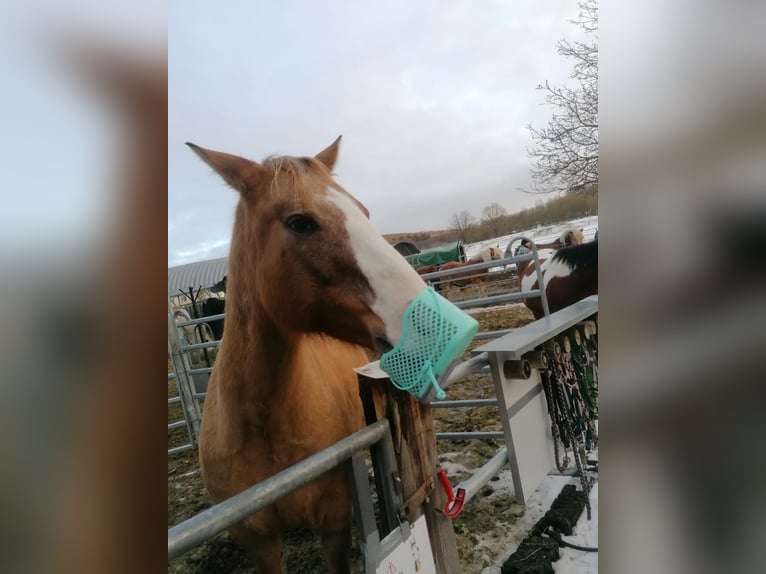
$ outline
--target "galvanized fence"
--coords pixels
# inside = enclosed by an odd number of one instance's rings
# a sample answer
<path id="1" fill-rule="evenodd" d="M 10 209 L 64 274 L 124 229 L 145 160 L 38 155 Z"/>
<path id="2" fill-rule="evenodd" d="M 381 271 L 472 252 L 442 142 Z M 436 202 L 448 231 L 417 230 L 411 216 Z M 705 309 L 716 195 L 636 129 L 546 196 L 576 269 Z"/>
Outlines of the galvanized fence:
<path id="1" fill-rule="evenodd" d="M 189 440 L 168 448 L 168 454 L 173 455 L 195 448 L 201 419 L 201 402 L 206 396 L 206 389 L 215 359 L 212 351 L 219 346 L 221 340 L 191 343 L 185 339 L 182 329 L 226 318 L 225 314 L 175 321 L 173 316 L 174 310 L 169 299 L 168 312 L 172 327 L 168 347 L 170 371 L 167 378 L 176 384 L 171 385 L 168 401 L 169 413 L 168 431 L 175 442 L 181 442 L 177 429 L 185 428 Z M 544 311 L 548 312 L 547 301 L 540 289 L 520 294 L 516 284 L 515 265 L 521 262 L 531 262 L 537 265 L 538 284 L 542 284 L 537 251 L 533 244 L 532 252 L 518 256 L 462 267 L 458 269 L 431 273 L 421 276 L 425 281 L 435 287 L 462 309 L 490 309 L 496 306 L 520 301 L 528 297 L 542 297 Z M 477 333 L 475 340 L 489 340 L 506 334 L 508 329 Z M 465 288 L 451 285 L 457 274 L 461 283 L 475 278 L 484 279 L 483 285 L 475 285 Z M 484 361 L 480 366 L 483 372 L 489 372 L 488 362 Z M 519 235 L 512 242 L 527 238 Z M 438 438 L 448 438 L 446 434 L 440 434 Z M 497 433 L 492 433 L 491 437 L 498 438 Z"/>
<path id="2" fill-rule="evenodd" d="M 544 291 L 488 293 L 480 291 L 471 297 L 452 299 L 462 309 L 487 309 L 535 296 L 542 297 L 546 317 L 519 329 L 508 329 L 479 333 L 475 339 L 487 341 L 472 357 L 456 366 L 441 386 L 446 389 L 466 376 L 477 373 L 492 373 L 497 398 L 434 402 L 433 408 L 466 408 L 497 407 L 504 430 L 451 433 L 437 433 L 438 440 L 502 439 L 506 444 L 467 480 L 457 486 L 461 505 L 471 500 L 506 464 L 510 463 L 517 500 L 522 504 L 529 494 L 550 470 L 549 460 L 552 446 L 543 393 L 536 368 L 519 369 L 519 363 L 530 361 L 530 353 L 555 337 L 581 324 L 598 311 L 598 297 L 591 297 L 550 316 Z M 382 420 L 233 497 L 170 529 L 168 533 L 169 559 L 177 556 L 345 461 L 351 460 L 351 477 L 355 486 L 355 519 L 368 570 L 374 573 L 374 564 L 409 536 L 409 525 L 399 518 L 400 501 L 393 483 L 384 488 L 379 497 L 389 524 L 397 526 L 382 534 L 378 531 L 372 506 L 366 468 L 360 452 L 377 444 L 377 452 L 372 455 L 382 460 L 383 468 L 396 469 L 387 420 Z M 174 324 L 175 348 L 169 344 L 173 374 L 178 390 L 177 399 L 169 397 L 169 405 L 180 403 L 185 418 L 169 423 L 168 429 L 186 426 L 189 442 L 168 451 L 172 454 L 196 447 L 200 418 L 200 402 L 206 395 L 205 391 L 195 387 L 194 376 L 208 377 L 213 368 L 192 365 L 189 353 L 196 350 L 218 347 L 219 341 L 189 344 L 183 341 L 179 328 L 225 317 L 218 315 Z M 472 272 L 487 274 L 490 269 L 507 270 L 508 266 L 525 261 L 537 263 L 538 284 L 543 285 L 537 252 L 535 247 L 531 253 L 464 267 L 452 272 L 442 271 L 422 276 L 429 283 L 448 281 L 450 274 Z M 531 425 L 536 438 L 530 440 L 526 433 Z"/>

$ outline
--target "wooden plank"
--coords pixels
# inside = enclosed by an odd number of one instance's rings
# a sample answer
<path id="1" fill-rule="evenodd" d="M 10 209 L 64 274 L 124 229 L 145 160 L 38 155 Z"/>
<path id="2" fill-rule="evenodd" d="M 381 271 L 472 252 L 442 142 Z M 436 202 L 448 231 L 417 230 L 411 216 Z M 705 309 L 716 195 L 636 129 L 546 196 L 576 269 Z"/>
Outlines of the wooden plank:
<path id="1" fill-rule="evenodd" d="M 506 360 L 519 360 L 522 355 L 548 340 L 553 336 L 573 326 L 598 312 L 598 295 L 593 295 L 554 313 L 548 317 L 544 317 L 473 350 L 473 354 L 485 352 L 504 352 Z"/>
<path id="2" fill-rule="evenodd" d="M 430 405 L 421 403 L 411 395 L 394 387 L 389 379 L 372 379 L 359 375 L 360 389 L 367 425 L 385 416 L 389 420 L 398 467 L 402 500 L 409 500 L 424 490 L 423 485 L 433 480 L 438 468 L 438 457 L 433 420 Z M 442 515 L 440 511 L 446 503 L 446 496 L 441 488 L 436 487 L 422 504 L 410 509 L 410 518 L 416 520 L 420 515 L 425 515 L 436 571 L 440 574 L 457 574 L 459 570 L 457 543 L 451 519 Z"/>

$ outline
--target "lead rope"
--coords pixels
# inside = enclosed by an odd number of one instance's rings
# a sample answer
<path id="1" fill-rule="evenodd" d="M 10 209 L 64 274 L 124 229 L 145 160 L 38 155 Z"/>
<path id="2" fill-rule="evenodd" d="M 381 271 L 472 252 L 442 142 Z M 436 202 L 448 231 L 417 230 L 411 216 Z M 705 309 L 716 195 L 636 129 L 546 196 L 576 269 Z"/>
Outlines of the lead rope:
<path id="1" fill-rule="evenodd" d="M 580 432 L 585 434 L 585 444 L 586 450 L 591 450 L 591 441 L 595 447 L 598 440 L 597 433 L 588 407 L 581 391 L 581 383 L 578 379 L 573 366 L 570 352 L 566 352 L 561 355 L 562 366 L 565 376 L 563 380 L 568 388 L 573 407 L 573 411 L 577 415 L 578 429 Z"/>
<path id="2" fill-rule="evenodd" d="M 572 416 L 568 417 L 564 426 L 564 430 L 568 433 L 570 438 L 575 462 L 583 491 L 587 497 L 586 501 L 587 515 L 588 520 L 591 520 L 592 512 L 589 498 L 590 490 L 590 482 L 587 476 L 586 471 L 582 463 L 581 457 L 584 458 L 584 445 L 582 448 L 576 435 L 574 427 L 574 420 Z M 562 404 L 566 404 L 566 399 L 563 388 L 565 383 L 562 379 L 554 378 L 554 385 L 557 391 L 559 400 Z M 556 360 L 554 362 L 557 366 L 558 371 L 560 368 L 560 361 Z"/>
<path id="3" fill-rule="evenodd" d="M 559 430 L 558 417 L 556 410 L 556 404 L 553 397 L 552 390 L 552 385 L 551 378 L 547 370 L 541 372 L 542 385 L 545 393 L 549 416 L 551 421 L 551 430 L 554 446 L 554 456 L 557 469 L 562 473 L 568 468 L 570 460 L 568 456 L 568 451 L 564 447 L 564 458 L 562 462 L 560 458 L 559 443 L 564 444 Z"/>

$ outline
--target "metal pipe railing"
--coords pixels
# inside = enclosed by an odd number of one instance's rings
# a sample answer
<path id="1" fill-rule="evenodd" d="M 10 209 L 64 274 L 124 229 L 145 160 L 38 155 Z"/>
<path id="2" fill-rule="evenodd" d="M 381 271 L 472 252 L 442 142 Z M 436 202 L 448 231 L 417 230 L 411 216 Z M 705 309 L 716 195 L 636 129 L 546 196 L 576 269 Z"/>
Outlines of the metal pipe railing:
<path id="1" fill-rule="evenodd" d="M 223 319 L 225 318 L 225 314 L 226 313 L 222 314 L 207 316 L 189 320 L 180 321 L 175 324 L 179 327 L 181 327 L 203 323 L 207 323 Z"/>
<path id="2" fill-rule="evenodd" d="M 468 503 L 502 468 L 508 460 L 507 451 L 507 447 L 503 447 L 488 461 L 481 467 L 468 479 L 456 487 L 465 491 L 464 504 Z"/>
<path id="3" fill-rule="evenodd" d="M 388 419 L 382 419 L 292 466 L 228 499 L 173 527 L 168 530 L 168 560 L 172 559 L 271 504 L 277 500 L 320 476 L 350 458 L 353 453 L 370 446 L 384 438 L 389 431 Z"/>
<path id="4" fill-rule="evenodd" d="M 462 432 L 442 432 L 436 433 L 436 440 L 463 440 L 486 439 L 503 439 L 505 434 L 501 431 L 466 431 Z"/>
<path id="5" fill-rule="evenodd" d="M 490 399 L 475 399 L 453 400 L 435 401 L 430 403 L 432 408 L 465 408 L 486 407 L 497 406 L 498 403 L 496 398 L 492 398 Z"/>

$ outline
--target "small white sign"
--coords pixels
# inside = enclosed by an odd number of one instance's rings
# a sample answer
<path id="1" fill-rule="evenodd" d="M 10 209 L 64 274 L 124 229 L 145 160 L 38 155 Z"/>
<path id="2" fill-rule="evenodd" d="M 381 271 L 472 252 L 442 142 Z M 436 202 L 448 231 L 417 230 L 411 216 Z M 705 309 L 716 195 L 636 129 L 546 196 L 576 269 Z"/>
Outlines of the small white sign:
<path id="1" fill-rule="evenodd" d="M 354 371 L 359 374 L 373 379 L 381 379 L 388 378 L 388 374 L 380 368 L 380 361 L 378 360 L 369 363 L 361 367 L 355 368 L 354 367 Z"/>
<path id="2" fill-rule="evenodd" d="M 384 558 L 376 571 L 376 574 L 435 574 L 436 570 L 431 550 L 425 516 L 421 516 L 411 526 L 410 536 L 392 551 L 388 556 Z"/>

